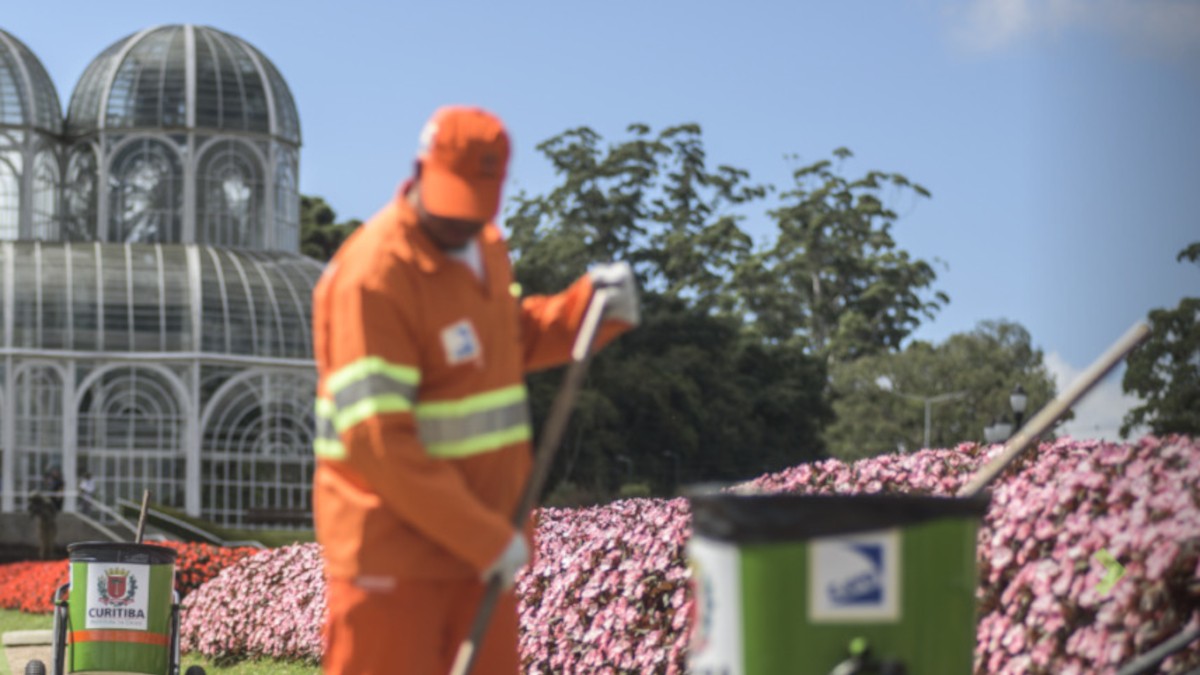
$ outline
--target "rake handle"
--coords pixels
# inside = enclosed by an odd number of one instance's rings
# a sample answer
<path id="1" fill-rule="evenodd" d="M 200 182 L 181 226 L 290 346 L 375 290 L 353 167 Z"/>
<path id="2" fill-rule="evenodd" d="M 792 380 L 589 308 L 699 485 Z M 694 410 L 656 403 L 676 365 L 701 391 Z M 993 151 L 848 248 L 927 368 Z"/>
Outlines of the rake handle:
<path id="1" fill-rule="evenodd" d="M 534 508 L 548 476 L 585 375 L 591 352 L 611 290 L 599 289 L 593 295 L 573 346 L 569 365 L 552 405 L 540 439 L 533 467 L 512 521 L 518 533 L 522 531 Z M 498 574 L 489 578 L 479 607 L 467 638 L 461 643 L 450 675 L 469 675 L 474 664 L 479 645 L 482 641 L 502 590 L 502 580 Z"/>

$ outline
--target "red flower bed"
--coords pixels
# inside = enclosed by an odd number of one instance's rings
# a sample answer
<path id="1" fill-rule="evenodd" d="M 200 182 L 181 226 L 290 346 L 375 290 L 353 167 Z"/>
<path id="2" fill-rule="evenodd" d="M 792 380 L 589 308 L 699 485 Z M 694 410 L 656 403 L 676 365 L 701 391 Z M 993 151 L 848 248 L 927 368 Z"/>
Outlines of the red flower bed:
<path id="1" fill-rule="evenodd" d="M 0 607 L 32 613 L 50 613 L 53 608 L 51 602 L 53 593 L 59 586 L 68 581 L 68 564 L 66 560 L 40 562 L 20 562 L 0 565 Z"/>
<path id="2" fill-rule="evenodd" d="M 0 565 L 0 608 L 13 609 L 34 613 L 50 613 L 53 608 L 51 603 L 52 595 L 59 586 L 69 581 L 69 562 L 65 560 L 43 562 L 22 562 Z M 199 543 L 155 542 L 155 544 L 168 547 L 177 551 L 175 586 L 181 597 L 185 597 L 227 567 L 254 553 L 257 549 L 245 547 L 225 548 Z"/>
<path id="3" fill-rule="evenodd" d="M 235 564 L 246 557 L 258 553 L 259 549 L 248 547 L 226 548 L 203 543 L 157 542 L 157 544 L 174 549 L 177 553 L 175 568 L 176 572 L 175 587 L 182 599 L 218 574 L 222 570 Z"/>

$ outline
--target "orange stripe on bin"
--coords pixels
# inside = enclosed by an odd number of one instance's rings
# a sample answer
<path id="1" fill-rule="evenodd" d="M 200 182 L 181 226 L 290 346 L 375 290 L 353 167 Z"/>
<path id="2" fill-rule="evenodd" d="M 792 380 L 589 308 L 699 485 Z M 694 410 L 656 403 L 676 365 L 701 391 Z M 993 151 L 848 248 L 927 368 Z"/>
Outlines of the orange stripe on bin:
<path id="1" fill-rule="evenodd" d="M 67 643 L 104 642 L 118 642 L 167 646 L 169 640 L 167 635 L 134 631 L 112 630 L 79 630 L 68 633 Z"/>

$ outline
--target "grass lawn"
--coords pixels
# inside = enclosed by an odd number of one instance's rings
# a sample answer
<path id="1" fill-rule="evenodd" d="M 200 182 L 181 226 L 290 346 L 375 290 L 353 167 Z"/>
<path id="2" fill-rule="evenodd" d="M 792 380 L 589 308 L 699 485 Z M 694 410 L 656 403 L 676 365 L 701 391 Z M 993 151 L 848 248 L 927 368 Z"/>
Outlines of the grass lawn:
<path id="1" fill-rule="evenodd" d="M 320 675 L 320 667 L 300 663 L 266 660 L 240 663 L 227 667 L 215 667 L 209 661 L 192 654 L 184 654 L 181 672 L 193 665 L 200 665 L 210 674 L 223 675 Z M 53 619 L 51 614 L 30 614 L 12 610 L 0 609 L 0 633 L 21 630 L 47 630 L 52 628 Z M 0 660 L 0 673 L 7 673 L 7 663 Z"/>

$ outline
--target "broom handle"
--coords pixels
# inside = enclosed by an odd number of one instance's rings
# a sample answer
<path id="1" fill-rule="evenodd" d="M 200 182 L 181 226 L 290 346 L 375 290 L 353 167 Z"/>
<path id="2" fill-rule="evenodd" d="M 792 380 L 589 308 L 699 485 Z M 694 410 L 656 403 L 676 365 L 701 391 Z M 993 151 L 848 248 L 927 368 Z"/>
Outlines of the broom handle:
<path id="1" fill-rule="evenodd" d="M 1008 440 L 1001 452 L 971 478 L 960 490 L 958 495 L 962 497 L 975 497 L 1031 444 L 1039 438 L 1080 399 L 1136 347 L 1150 335 L 1150 327 L 1144 322 L 1138 321 L 1126 333 L 1082 373 L 1065 392 L 1045 406 Z"/>
<path id="2" fill-rule="evenodd" d="M 512 521 L 519 536 L 534 508 L 548 476 L 585 374 L 591 351 L 611 290 L 601 289 L 594 293 L 574 343 L 567 371 L 553 402 L 539 444 L 533 468 Z M 489 578 L 468 637 L 461 643 L 451 670 L 451 675 L 468 675 L 473 667 L 479 646 L 485 635 L 493 612 L 501 594 L 503 581 L 498 574 Z"/>
<path id="3" fill-rule="evenodd" d="M 149 501 L 151 493 L 150 489 L 145 489 L 143 495 L 135 537 L 135 544 L 142 544 L 144 528 L 147 515 Z"/>

